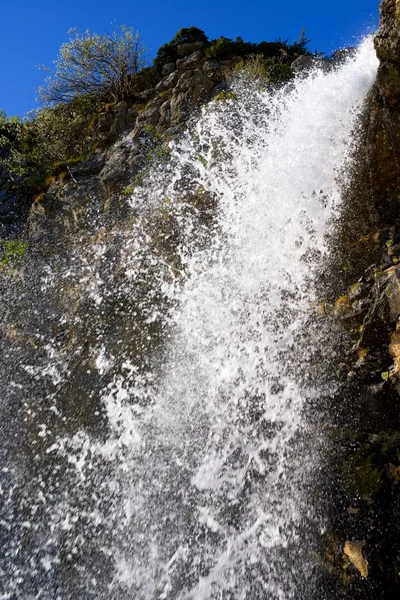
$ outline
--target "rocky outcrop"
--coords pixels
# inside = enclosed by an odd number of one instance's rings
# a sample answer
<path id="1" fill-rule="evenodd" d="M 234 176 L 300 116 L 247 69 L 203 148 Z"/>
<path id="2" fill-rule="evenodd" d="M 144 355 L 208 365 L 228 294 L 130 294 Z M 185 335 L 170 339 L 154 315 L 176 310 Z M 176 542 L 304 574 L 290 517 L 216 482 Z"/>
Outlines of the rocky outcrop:
<path id="1" fill-rule="evenodd" d="M 381 97 L 385 99 L 385 103 L 391 107 L 395 107 L 399 106 L 400 100 L 400 3 L 396 0 L 382 0 L 380 6 L 380 26 L 379 31 L 375 39 L 375 47 L 380 63 L 377 81 Z"/>
<path id="2" fill-rule="evenodd" d="M 0 239 L 19 234 L 25 225 L 32 199 L 36 196 L 31 212 L 35 219 L 38 214 L 45 214 L 55 197 L 71 198 L 71 189 L 79 185 L 78 195 L 92 197 L 95 192 L 101 197 L 115 194 L 132 184 L 141 171 L 151 151 L 164 145 L 187 127 L 191 117 L 197 113 L 201 106 L 229 87 L 228 80 L 232 79 L 232 70 L 242 58 L 238 57 L 227 60 L 210 59 L 205 55 L 206 45 L 202 40 L 177 45 L 176 61 L 169 62 L 159 69 L 152 67 L 144 69 L 132 78 L 130 92 L 124 100 L 105 106 L 97 115 L 94 111 L 91 134 L 91 149 L 86 156 L 67 162 L 49 177 L 50 184 L 26 197 L 20 194 L 7 173 L 0 181 Z M 298 73 L 317 63 L 312 58 L 300 56 L 293 64 L 293 73 Z"/>

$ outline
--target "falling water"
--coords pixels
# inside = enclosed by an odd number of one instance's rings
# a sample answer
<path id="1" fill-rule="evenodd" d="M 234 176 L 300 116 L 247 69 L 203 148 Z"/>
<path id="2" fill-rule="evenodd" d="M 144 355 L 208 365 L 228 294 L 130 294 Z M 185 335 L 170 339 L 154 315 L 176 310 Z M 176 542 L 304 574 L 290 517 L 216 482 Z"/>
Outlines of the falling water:
<path id="1" fill-rule="evenodd" d="M 342 188 L 349 165 L 356 124 L 366 94 L 374 80 L 377 64 L 371 40 L 366 40 L 354 57 L 330 73 L 318 69 L 275 92 L 237 80 L 232 97 L 210 103 L 179 142 L 169 144 L 169 162 L 151 167 L 128 201 L 123 217 L 86 212 L 91 222 L 62 241 L 33 246 L 24 273 L 3 287 L 5 330 L 1 379 L 3 388 L 1 461 L 3 466 L 0 569 L 0 598 L 75 599 L 306 599 L 320 597 L 315 589 L 313 544 L 324 526 L 324 515 L 313 509 L 315 490 L 318 486 L 320 433 L 311 426 L 310 406 L 316 407 L 320 384 L 309 373 L 311 349 L 322 342 L 313 325 L 316 299 L 315 278 L 327 252 L 326 232 L 340 208 Z"/>

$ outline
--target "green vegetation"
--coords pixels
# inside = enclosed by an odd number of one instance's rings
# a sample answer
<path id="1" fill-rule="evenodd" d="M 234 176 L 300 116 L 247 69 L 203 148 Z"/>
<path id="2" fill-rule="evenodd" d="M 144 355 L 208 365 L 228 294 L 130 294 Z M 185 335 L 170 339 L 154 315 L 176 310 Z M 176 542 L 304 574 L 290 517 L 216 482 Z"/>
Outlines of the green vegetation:
<path id="1" fill-rule="evenodd" d="M 154 61 L 155 69 L 145 69 L 145 52 L 138 35 L 132 28 L 123 26 L 109 34 L 81 33 L 75 29 L 70 31 L 70 40 L 61 46 L 54 70 L 45 69 L 51 74 L 38 92 L 43 108 L 33 112 L 22 121 L 15 117 L 9 117 L 0 109 L 0 186 L 29 200 L 41 197 L 52 182 L 70 177 L 70 167 L 90 154 L 101 144 L 107 144 L 108 124 L 107 115 L 120 100 L 127 100 L 139 112 L 144 102 L 139 93 L 154 86 L 162 66 L 181 57 L 177 48 L 183 44 L 194 44 L 192 51 L 199 47 L 204 49 L 206 58 L 220 60 L 241 58 L 235 69 L 245 80 L 280 81 L 291 78 L 289 63 L 300 54 L 308 53 L 306 46 L 308 42 L 302 33 L 298 42 L 291 45 L 284 41 L 253 43 L 238 38 L 234 41 L 224 37 L 209 41 L 204 31 L 194 27 L 180 29 L 170 42 L 161 46 Z M 142 130 L 147 143 L 144 159 L 167 160 L 170 151 L 162 142 L 159 129 L 149 125 Z M 235 97 L 232 92 L 224 91 L 215 100 L 226 100 Z M 101 118 L 105 124 L 101 131 L 95 127 Z M 167 90 L 162 93 L 169 99 L 171 91 Z"/>
<path id="2" fill-rule="evenodd" d="M 214 101 L 219 102 L 225 102 L 229 100 L 237 100 L 237 95 L 234 91 L 230 90 L 223 90 L 217 94 L 214 98 Z"/>
<path id="3" fill-rule="evenodd" d="M 121 192 L 121 195 L 125 196 L 129 196 L 133 194 L 135 189 L 135 186 L 133 185 L 129 185 L 125 187 L 124 187 Z"/>
<path id="4" fill-rule="evenodd" d="M 180 29 L 172 40 L 160 47 L 154 60 L 154 66 L 160 70 L 166 64 L 176 61 L 180 56 L 177 47 L 182 44 L 200 42 L 208 43 L 208 38 L 203 31 L 193 26 Z"/>
<path id="5" fill-rule="evenodd" d="M 362 446 L 351 460 L 347 468 L 347 472 L 345 480 L 346 487 L 352 494 L 356 494 L 368 499 L 380 490 L 383 483 L 382 474 L 382 469 L 376 463 L 375 453 L 370 451 L 369 446 Z"/>
<path id="6" fill-rule="evenodd" d="M 17 239 L 12 240 L 8 240 L 3 242 L 2 253 L 0 257 L 0 267 L 10 273 L 20 264 L 22 260 L 25 255 L 28 248 L 28 244 Z"/>
<path id="7" fill-rule="evenodd" d="M 289 65 L 284 63 L 281 58 L 267 58 L 262 54 L 250 54 L 245 60 L 241 60 L 235 67 L 234 71 L 240 74 L 243 79 L 247 82 L 264 81 L 275 83 L 282 81 L 287 81 L 294 77 Z"/>
<path id="8" fill-rule="evenodd" d="M 55 62 L 56 71 L 43 67 L 50 74 L 45 83 L 39 90 L 39 97 L 45 105 L 52 105 L 60 103 L 67 103 L 78 97 L 87 96 L 106 102 L 112 100 L 123 100 L 129 92 L 132 77 L 140 71 L 145 65 L 145 50 L 140 41 L 139 34 L 129 27 L 121 26 L 119 31 L 115 31 L 111 34 L 93 34 L 88 30 L 82 34 L 76 28 L 69 31 L 71 39 L 61 46 L 58 58 Z"/>
<path id="9" fill-rule="evenodd" d="M 265 58 L 273 58 L 284 64 L 288 64 L 300 55 L 307 54 L 311 54 L 307 49 L 310 40 L 306 38 L 304 28 L 302 30 L 298 41 L 290 45 L 287 40 L 284 41 L 279 38 L 273 42 L 269 42 L 263 41 L 259 43 L 245 42 L 240 36 L 234 40 L 222 36 L 210 42 L 204 31 L 194 27 L 184 29 L 181 29 L 171 41 L 161 46 L 154 60 L 154 65 L 157 69 L 161 69 L 167 63 L 174 62 L 180 57 L 178 51 L 178 45 L 186 43 L 203 42 L 204 44 L 206 58 L 220 61 L 232 59 L 236 57 L 247 57 L 251 55 L 261 55 Z"/>
<path id="10" fill-rule="evenodd" d="M 68 169 L 65 165 L 70 165 L 79 160 L 92 149 L 94 142 L 91 129 L 93 119 L 98 117 L 96 104 L 89 96 L 81 96 L 66 104 L 59 104 L 52 108 L 45 108 L 36 112 L 29 118 L 23 121 L 4 117 L 0 123 L 0 158 L 3 169 L 3 179 L 2 184 L 12 191 L 16 191 L 21 194 L 30 195 L 40 193 L 47 186 L 46 181 L 49 176 L 60 173 L 60 164 L 64 170 Z"/>

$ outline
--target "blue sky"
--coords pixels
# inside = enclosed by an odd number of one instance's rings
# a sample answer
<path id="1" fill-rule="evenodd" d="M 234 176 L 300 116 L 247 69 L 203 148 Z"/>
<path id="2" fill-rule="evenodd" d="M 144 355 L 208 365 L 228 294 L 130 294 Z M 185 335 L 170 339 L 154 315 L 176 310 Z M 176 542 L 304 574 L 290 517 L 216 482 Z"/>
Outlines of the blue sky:
<path id="1" fill-rule="evenodd" d="M 246 0 L 150 0 L 136 0 L 69 0 L 63 3 L 52 0 L 5 0 L 1 10 L 0 31 L 0 52 L 1 72 L 0 105 L 8 115 L 23 115 L 36 106 L 34 89 L 42 83 L 45 75 L 37 66 L 41 64 L 51 66 L 61 44 L 68 40 L 67 31 L 73 27 L 98 33 L 112 30 L 111 22 L 131 26 L 140 31 L 141 40 L 146 47 L 150 58 L 154 56 L 159 46 L 171 39 L 180 28 L 193 25 L 205 31 L 209 38 L 224 36 L 232 38 L 239 36 L 248 41 L 274 40 L 278 37 L 295 41 L 298 37 L 302 27 L 306 27 L 306 34 L 311 40 L 310 49 L 329 53 L 341 47 L 356 44 L 363 35 L 378 27 L 378 0 L 337 0 L 331 3 L 320 0 Z"/>

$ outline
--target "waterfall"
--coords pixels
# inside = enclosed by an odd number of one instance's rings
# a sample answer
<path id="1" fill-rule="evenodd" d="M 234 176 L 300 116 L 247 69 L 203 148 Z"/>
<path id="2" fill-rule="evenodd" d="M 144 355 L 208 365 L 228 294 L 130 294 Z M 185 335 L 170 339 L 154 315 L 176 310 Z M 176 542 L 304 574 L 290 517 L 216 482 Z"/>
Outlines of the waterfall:
<path id="1" fill-rule="evenodd" d="M 319 449 L 324 442 L 312 418 L 322 385 L 309 370 L 314 348 L 322 343 L 316 322 L 316 278 L 329 251 L 327 237 L 333 218 L 338 214 L 364 98 L 374 81 L 377 63 L 371 39 L 367 39 L 352 58 L 328 72 L 318 68 L 275 91 L 240 79 L 232 84 L 233 93 L 209 103 L 181 139 L 164 148 L 169 160 L 151 165 L 129 198 L 124 216 L 91 214 L 87 228 L 52 248 L 34 248 L 23 276 L 3 288 L 8 345 L 4 346 L 0 378 L 5 391 L 2 406 L 2 538 L 0 598 L 160 600 L 254 599 L 289 600 L 321 597 L 313 587 L 315 558 L 311 549 L 324 526 L 324 515 L 315 509 L 313 495 L 319 479 Z"/>

